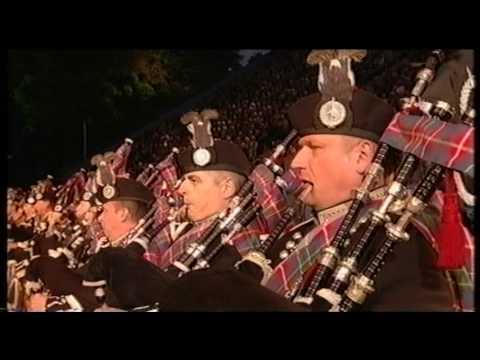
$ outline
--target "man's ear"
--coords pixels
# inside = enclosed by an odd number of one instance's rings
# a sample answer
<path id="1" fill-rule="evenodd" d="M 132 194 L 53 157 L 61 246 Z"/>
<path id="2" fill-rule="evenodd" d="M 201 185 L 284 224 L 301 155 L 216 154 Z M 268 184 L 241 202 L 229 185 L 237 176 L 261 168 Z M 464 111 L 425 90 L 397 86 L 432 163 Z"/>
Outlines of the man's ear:
<path id="1" fill-rule="evenodd" d="M 235 194 L 235 186 L 233 181 L 232 178 L 228 177 L 227 177 L 222 181 L 221 186 L 221 192 L 223 195 L 224 199 L 227 199 L 233 197 Z"/>
<path id="2" fill-rule="evenodd" d="M 119 211 L 119 215 L 121 222 L 126 222 L 129 218 L 129 210 L 125 207 L 123 207 L 118 210 Z"/>
<path id="3" fill-rule="evenodd" d="M 365 175 L 368 170 L 376 151 L 377 145 L 370 141 L 366 140 L 362 140 L 356 145 L 354 150 L 355 170 L 360 174 Z"/>

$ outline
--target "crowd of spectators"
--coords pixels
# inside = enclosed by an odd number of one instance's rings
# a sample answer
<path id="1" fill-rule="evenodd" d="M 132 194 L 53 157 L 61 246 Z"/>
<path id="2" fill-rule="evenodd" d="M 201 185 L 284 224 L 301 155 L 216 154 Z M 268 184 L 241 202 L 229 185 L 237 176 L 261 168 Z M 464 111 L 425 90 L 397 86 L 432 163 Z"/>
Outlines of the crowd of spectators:
<path id="1" fill-rule="evenodd" d="M 268 57 L 260 63 L 254 62 L 235 79 L 224 84 L 211 94 L 197 103 L 191 110 L 200 111 L 205 108 L 213 108 L 219 111 L 221 117 L 213 122 L 212 129 L 214 137 L 235 142 L 242 146 L 248 157 L 253 161 L 269 151 L 288 134 L 290 127 L 287 115 L 288 107 L 298 99 L 317 90 L 317 80 L 318 68 L 307 64 L 305 60 L 309 50 L 276 50 L 260 56 Z M 397 105 L 400 99 L 407 96 L 414 83 L 416 73 L 422 66 L 428 54 L 428 50 L 369 50 L 366 58 L 360 63 L 354 65 L 357 85 L 373 93 L 389 102 L 393 105 Z M 159 118 L 157 127 L 144 132 L 136 141 L 130 164 L 130 171 L 136 175 L 149 163 L 157 164 L 175 147 L 181 148 L 188 145 L 189 139 L 187 131 L 177 118 Z"/>

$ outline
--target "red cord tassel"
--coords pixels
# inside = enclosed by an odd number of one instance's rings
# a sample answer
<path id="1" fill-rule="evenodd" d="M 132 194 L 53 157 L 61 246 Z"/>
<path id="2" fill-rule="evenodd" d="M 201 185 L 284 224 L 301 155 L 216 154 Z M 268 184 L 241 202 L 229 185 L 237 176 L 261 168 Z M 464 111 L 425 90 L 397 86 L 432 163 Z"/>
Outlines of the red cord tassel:
<path id="1" fill-rule="evenodd" d="M 443 212 L 441 222 L 436 236 L 438 244 L 439 254 L 437 265 L 440 268 L 445 270 L 450 269 L 458 269 L 465 265 L 466 261 L 466 236 L 463 230 L 462 224 L 462 220 L 459 207 L 457 190 L 451 171 L 446 174 L 444 181 L 445 186 Z"/>

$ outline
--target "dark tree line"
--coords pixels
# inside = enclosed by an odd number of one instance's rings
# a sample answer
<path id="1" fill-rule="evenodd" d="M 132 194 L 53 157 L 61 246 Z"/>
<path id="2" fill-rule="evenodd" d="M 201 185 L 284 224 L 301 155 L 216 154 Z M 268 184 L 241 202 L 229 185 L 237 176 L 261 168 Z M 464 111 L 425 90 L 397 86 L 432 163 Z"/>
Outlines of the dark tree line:
<path id="1" fill-rule="evenodd" d="M 9 183 L 28 184 L 49 173 L 62 173 L 71 166 L 118 141 L 157 118 L 159 113 L 178 104 L 222 78 L 228 73 L 228 68 L 235 68 L 239 55 L 234 51 L 144 50 L 9 50 L 8 55 L 8 109 L 9 123 L 8 127 Z M 87 147 L 86 154 L 84 147 L 85 139 Z M 84 129 L 88 135 L 84 139 Z"/>

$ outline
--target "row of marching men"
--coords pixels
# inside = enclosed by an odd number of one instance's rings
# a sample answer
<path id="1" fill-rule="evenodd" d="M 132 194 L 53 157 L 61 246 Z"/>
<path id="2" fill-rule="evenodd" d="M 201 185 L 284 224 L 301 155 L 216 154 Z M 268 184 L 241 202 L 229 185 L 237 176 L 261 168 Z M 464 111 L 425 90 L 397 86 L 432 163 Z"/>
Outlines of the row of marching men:
<path id="1" fill-rule="evenodd" d="M 434 51 L 418 75 L 410 97 L 398 111 L 372 94 L 356 87 L 351 63 L 366 56 L 363 50 L 313 50 L 306 62 L 319 67 L 318 91 L 297 101 L 288 112 L 294 130 L 268 157 L 252 165 L 237 144 L 212 138 L 211 125 L 219 115 L 214 109 L 187 113 L 180 119 L 192 135 L 191 146 L 180 152 L 176 149 L 159 164 L 149 166 L 134 180 L 125 175 L 126 159 L 131 148 L 129 140 L 121 148 L 121 156 L 98 156 L 92 161 L 97 169 L 89 176 L 80 171 L 56 192 L 58 208 L 35 204 L 35 212 L 24 211 L 25 219 L 12 221 L 12 232 L 31 222 L 34 235 L 16 243 L 9 252 L 9 299 L 11 308 L 35 311 L 448 311 L 471 309 L 473 289 L 473 238 L 462 217 L 474 201 L 471 186 L 473 182 L 473 55 L 463 50 L 445 59 L 443 51 Z M 296 145 L 294 159 L 285 159 L 288 147 Z M 60 201 L 62 194 L 75 200 Z M 50 198 L 45 189 L 40 200 Z"/>
<path id="2" fill-rule="evenodd" d="M 8 294 L 7 303 L 9 310 L 25 310 L 25 300 L 31 293 L 41 289 L 42 281 L 29 281 L 30 269 L 37 268 L 44 256 L 62 260 L 69 269 L 81 267 L 89 256 L 108 244 L 98 219 L 102 207 L 95 197 L 96 190 L 95 171 L 88 172 L 82 168 L 63 184 L 55 185 L 54 178 L 50 175 L 28 189 L 12 188 L 7 189 L 7 274 Z M 127 138 L 115 153 L 109 152 L 103 155 L 97 155 L 92 158 L 92 165 L 96 165 L 100 160 L 108 162 L 111 169 L 121 176 L 127 177 L 126 164 L 133 141 Z"/>

